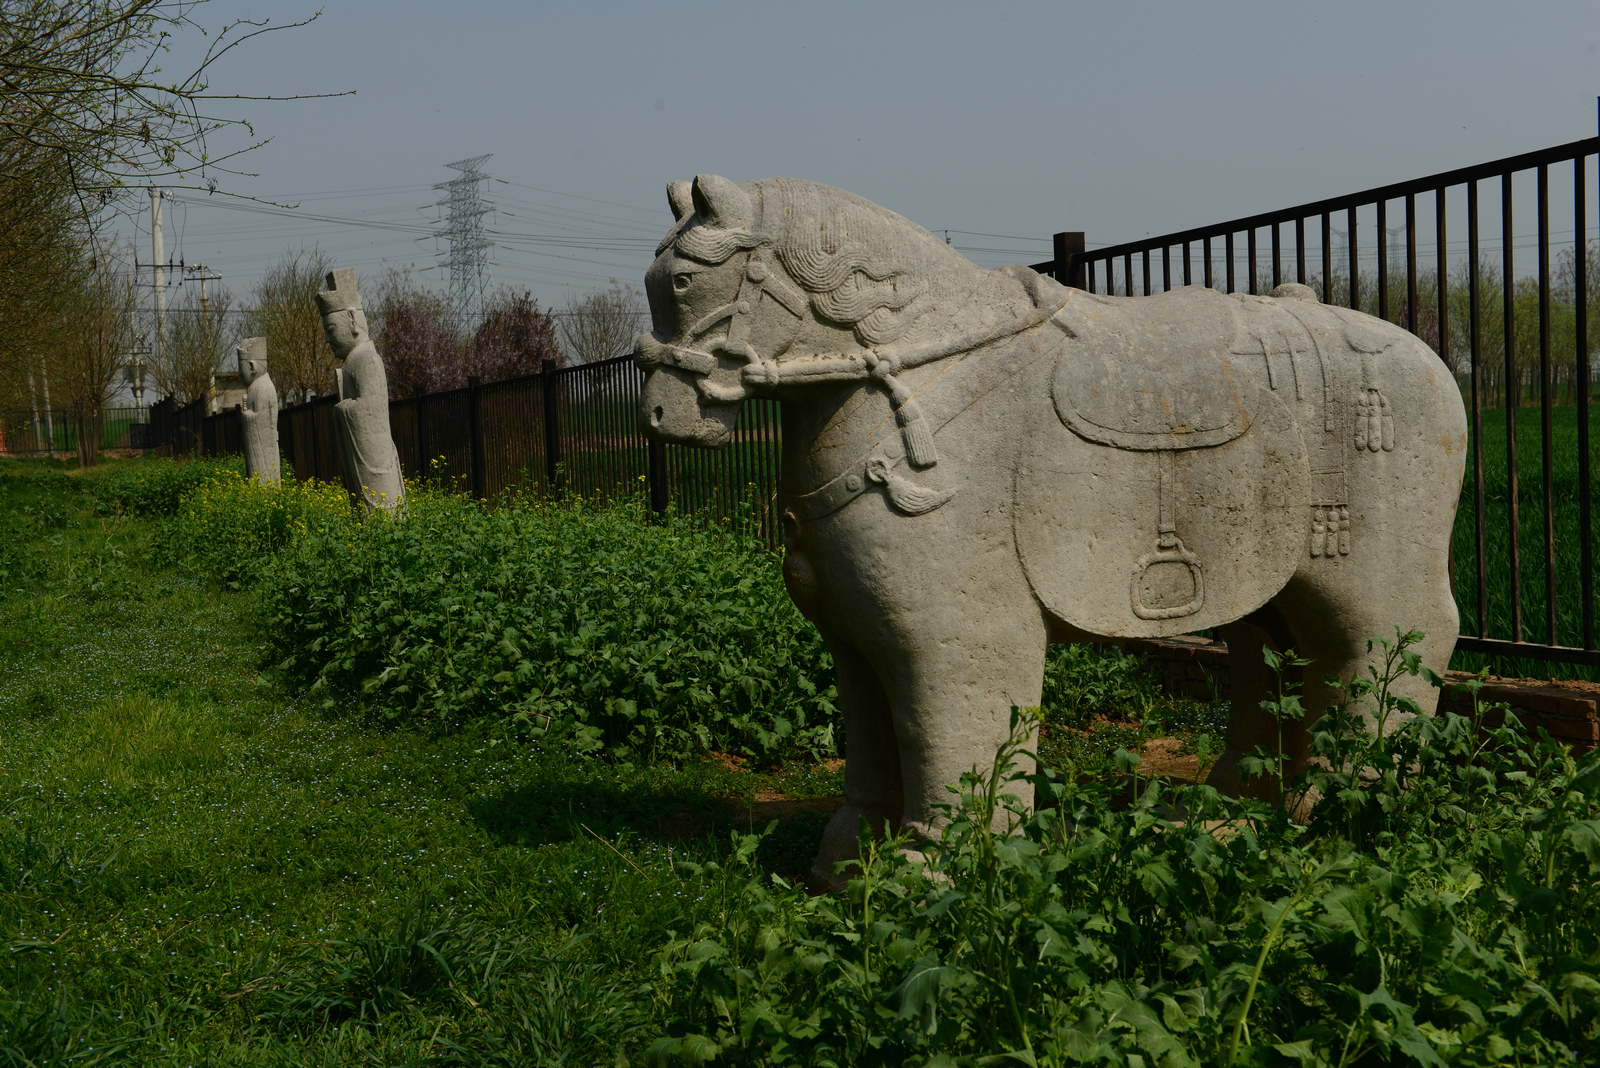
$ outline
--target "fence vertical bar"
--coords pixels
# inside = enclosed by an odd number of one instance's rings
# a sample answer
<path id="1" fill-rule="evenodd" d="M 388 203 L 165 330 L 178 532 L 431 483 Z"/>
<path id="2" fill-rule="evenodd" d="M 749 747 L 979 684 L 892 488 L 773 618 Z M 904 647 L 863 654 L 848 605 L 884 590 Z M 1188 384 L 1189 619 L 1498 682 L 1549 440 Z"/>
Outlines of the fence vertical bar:
<path id="1" fill-rule="evenodd" d="M 1183 285 L 1186 287 L 1192 284 L 1191 251 L 1190 241 L 1184 241 L 1182 248 L 1182 275 Z"/>
<path id="2" fill-rule="evenodd" d="M 1225 237 L 1226 275 L 1226 289 L 1229 294 L 1236 292 L 1235 279 L 1235 234 L 1231 231 Z"/>
<path id="3" fill-rule="evenodd" d="M 1305 245 L 1305 217 L 1296 217 L 1295 222 L 1296 260 L 1296 282 L 1300 284 L 1306 284 L 1307 279 Z"/>
<path id="4" fill-rule="evenodd" d="M 1545 560 L 1546 627 L 1549 645 L 1559 645 L 1553 518 L 1553 459 L 1551 338 L 1548 164 L 1540 164 L 1537 169 L 1538 289 L 1542 495 Z"/>
<path id="5" fill-rule="evenodd" d="M 564 481 L 561 457 L 561 437 L 558 424 L 558 407 L 556 393 L 556 366 L 554 360 L 546 359 L 541 362 L 540 382 L 546 455 L 546 478 L 552 493 L 559 496 L 563 488 Z"/>
<path id="6" fill-rule="evenodd" d="M 1469 301 L 1469 339 L 1471 366 L 1471 420 L 1475 515 L 1475 557 L 1477 580 L 1477 637 L 1487 638 L 1488 595 L 1486 581 L 1486 531 L 1482 407 L 1483 398 L 1481 325 L 1480 308 L 1481 292 L 1480 269 L 1478 181 L 1467 182 L 1467 198 L 1469 269 L 1468 277 Z"/>
<path id="7" fill-rule="evenodd" d="M 1162 276 L 1163 292 L 1167 292 L 1171 291 L 1171 246 L 1163 246 L 1161 251 L 1162 257 Z"/>
<path id="8" fill-rule="evenodd" d="M 470 467 L 470 483 L 473 500 L 482 500 L 485 496 L 485 464 L 480 409 L 481 381 L 480 376 L 467 376 L 468 390 L 467 405 Z"/>
<path id="9" fill-rule="evenodd" d="M 417 435 L 419 455 L 419 477 L 425 479 L 430 477 L 433 471 L 432 462 L 434 458 L 432 452 L 429 409 L 429 395 L 424 394 L 417 396 Z"/>
<path id="10" fill-rule="evenodd" d="M 1454 373 L 1449 350 L 1449 326 L 1447 288 L 1448 251 L 1447 246 L 1447 213 L 1446 188 L 1441 186 L 1435 192 L 1436 260 L 1436 314 L 1438 326 L 1439 346 L 1437 350 L 1442 362 Z"/>
<path id="11" fill-rule="evenodd" d="M 1594 616 L 1594 582 L 1592 553 L 1589 418 L 1590 375 L 1587 321 L 1587 273 L 1588 245 L 1586 213 L 1586 155 L 1579 153 L 1574 161 L 1575 217 L 1575 333 L 1577 393 L 1580 565 L 1582 642 L 1585 649 L 1595 649 Z"/>
<path id="12" fill-rule="evenodd" d="M 1508 528 L 1511 574 L 1512 641 L 1523 641 L 1520 543 L 1520 492 L 1517 455 L 1516 412 L 1521 399 L 1521 376 L 1516 364 L 1514 322 L 1515 311 L 1514 288 L 1513 177 L 1511 172 L 1501 174 L 1502 265 L 1503 341 L 1505 389 L 1504 404 L 1508 510 Z"/>
<path id="13" fill-rule="evenodd" d="M 1132 255 L 1131 252 L 1124 256 L 1124 270 L 1126 290 L 1126 295 L 1130 297 L 1134 295 L 1134 276 Z"/>
<path id="14" fill-rule="evenodd" d="M 1388 242 L 1386 202 L 1381 200 L 1376 205 L 1377 219 L 1377 252 L 1378 318 L 1388 321 L 1389 316 L 1388 299 L 1389 287 L 1387 253 Z"/>
<path id="15" fill-rule="evenodd" d="M 1253 226 L 1247 230 L 1247 252 L 1249 277 L 1248 278 L 1247 292 L 1252 295 L 1257 294 L 1257 278 L 1258 266 L 1257 243 L 1257 228 Z"/>
<path id="16" fill-rule="evenodd" d="M 1206 288 L 1214 288 L 1213 280 L 1212 243 L 1211 237 L 1207 236 L 1203 242 L 1204 270 L 1204 284 Z"/>
<path id="17" fill-rule="evenodd" d="M 1331 238 L 1331 213 L 1323 212 L 1321 217 L 1322 286 L 1323 290 L 1322 299 L 1323 304 L 1332 304 L 1332 276 L 1333 272 Z"/>
<path id="18" fill-rule="evenodd" d="M 1275 289 L 1282 284 L 1281 271 L 1281 223 L 1275 221 L 1271 227 L 1272 282 L 1272 288 Z"/>
<path id="19" fill-rule="evenodd" d="M 1405 197 L 1407 242 L 1406 247 L 1407 271 L 1407 302 L 1406 325 L 1407 330 L 1415 334 L 1417 321 L 1418 279 L 1416 241 L 1415 193 L 1408 193 Z"/>
<path id="20" fill-rule="evenodd" d="M 1141 294 L 1146 296 L 1151 295 L 1152 287 L 1152 271 L 1150 253 L 1150 249 L 1144 249 L 1142 255 L 1143 289 Z"/>
<path id="21" fill-rule="evenodd" d="M 1359 291 L 1359 275 L 1357 217 L 1357 208 L 1353 206 L 1347 210 L 1348 244 L 1348 253 L 1350 274 L 1349 283 L 1349 307 L 1354 310 L 1360 310 Z"/>

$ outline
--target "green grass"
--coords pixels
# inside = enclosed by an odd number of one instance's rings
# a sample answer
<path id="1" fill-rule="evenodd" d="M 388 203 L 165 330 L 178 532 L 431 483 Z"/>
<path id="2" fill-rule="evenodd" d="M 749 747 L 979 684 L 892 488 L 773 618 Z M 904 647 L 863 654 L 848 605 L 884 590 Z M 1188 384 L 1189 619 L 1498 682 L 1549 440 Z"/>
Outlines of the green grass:
<path id="1" fill-rule="evenodd" d="M 0 479 L 0 515 L 24 509 L 56 516 L 35 544 L 46 556 L 30 587 L 0 600 L 0 944 L 0 1049 L 27 1031 L 47 1053 L 52 1042 L 117 1048 L 139 1064 L 322 1062 L 406 1063 L 468 1033 L 537 1049 L 538 1012 L 573 1017 L 548 1023 L 560 1047 L 606 1063 L 643 1017 L 630 991 L 647 978 L 648 952 L 700 907 L 668 858 L 710 859 L 723 852 L 740 805 L 773 779 L 708 763 L 631 768 L 543 759 L 535 750 L 492 747 L 480 732 L 376 731 L 289 698 L 263 675 L 253 625 L 256 601 L 144 563 L 167 532 L 161 521 L 134 519 L 109 529 L 94 515 L 92 495 L 48 479 Z M 423 974 L 394 978 L 393 996 L 373 993 L 374 977 L 344 976 L 355 964 L 404 970 L 390 958 L 414 954 L 418 921 L 454 949 L 454 987 Z M 771 864 L 797 878 L 807 868 L 821 825 L 810 816 L 765 847 Z M 536 994 L 552 985 L 594 995 L 582 1004 Z M 382 1016 L 382 1028 L 338 1030 L 363 1011 Z M 601 1035 L 588 1046 L 565 1035 L 573 1020 Z M 266 975 L 279 989 L 267 998 L 257 984 Z"/>

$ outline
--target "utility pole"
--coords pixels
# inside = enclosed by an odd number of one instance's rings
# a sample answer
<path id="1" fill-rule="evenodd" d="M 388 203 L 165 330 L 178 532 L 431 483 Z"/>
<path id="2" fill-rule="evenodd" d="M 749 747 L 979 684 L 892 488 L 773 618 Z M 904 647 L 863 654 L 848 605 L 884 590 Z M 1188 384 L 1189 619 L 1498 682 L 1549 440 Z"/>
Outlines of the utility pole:
<path id="1" fill-rule="evenodd" d="M 147 422 L 143 399 L 144 389 L 144 374 L 149 347 L 142 340 L 137 342 L 130 354 L 132 361 L 132 389 L 136 413 L 136 422 Z"/>
<path id="2" fill-rule="evenodd" d="M 185 270 L 192 275 L 197 274 L 201 285 L 202 326 L 204 350 L 208 361 L 208 389 L 206 410 L 208 415 L 215 414 L 216 410 L 215 367 L 216 360 L 212 345 L 207 286 L 208 280 L 220 280 L 220 274 L 209 273 L 206 264 L 196 264 L 193 268 L 186 267 Z"/>
<path id="3" fill-rule="evenodd" d="M 152 363 L 159 369 L 165 356 L 166 289 L 164 267 L 164 239 L 162 223 L 162 207 L 163 192 L 159 187 L 151 186 L 149 191 L 151 203 L 152 259 L 155 306 L 155 326 L 151 349 Z"/>

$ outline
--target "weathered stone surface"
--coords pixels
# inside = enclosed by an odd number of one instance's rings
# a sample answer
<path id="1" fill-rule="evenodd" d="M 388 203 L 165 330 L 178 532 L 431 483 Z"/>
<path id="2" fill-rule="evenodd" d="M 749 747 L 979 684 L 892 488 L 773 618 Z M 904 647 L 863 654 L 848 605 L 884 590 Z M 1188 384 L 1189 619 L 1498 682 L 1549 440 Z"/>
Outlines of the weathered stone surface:
<path id="1" fill-rule="evenodd" d="M 281 480 L 278 428 L 278 397 L 269 373 L 265 338 L 246 338 L 236 349 L 240 374 L 246 386 L 241 414 L 243 444 L 247 475 L 266 485 L 279 485 Z"/>
<path id="2" fill-rule="evenodd" d="M 403 502 L 405 491 L 401 467 L 390 429 L 386 375 L 382 359 L 371 341 L 353 269 L 332 270 L 316 297 L 323 318 L 325 334 L 336 358 L 344 362 L 336 373 L 340 400 L 335 407 L 345 487 L 369 508 L 395 509 Z"/>
<path id="3" fill-rule="evenodd" d="M 816 886 L 835 882 L 834 863 L 854 855 L 857 820 L 937 834 L 936 809 L 963 771 L 988 766 L 1007 733 L 1010 707 L 1038 705 L 1047 641 L 1156 638 L 1214 626 L 1235 651 L 1228 747 L 1209 780 L 1238 792 L 1240 754 L 1278 736 L 1258 708 L 1273 682 L 1260 663 L 1263 643 L 1309 655 L 1304 698 L 1312 708 L 1326 703 L 1324 672 L 1347 678 L 1371 662 L 1365 641 L 1402 627 L 1426 630 L 1422 659 L 1442 672 L 1458 629 L 1447 573 L 1449 535 L 1465 462 L 1466 423 L 1459 393 L 1436 355 L 1408 332 L 1358 313 L 1319 305 L 1307 287 L 1286 287 L 1276 299 L 1192 288 L 1156 298 L 1113 298 L 1067 289 L 1022 267 L 983 271 L 910 221 L 841 190 L 787 178 L 736 184 L 706 175 L 668 188 L 675 221 L 645 279 L 654 324 L 635 354 L 648 373 L 641 399 L 642 425 L 658 440 L 713 447 L 726 444 L 747 396 L 784 401 L 785 579 L 794 602 L 820 629 L 835 659 L 847 737 L 846 804 L 829 826 L 813 873 Z M 1303 759 L 1305 738 L 1291 728 L 1285 739 L 1293 759 Z M 1407 678 L 1399 690 L 1422 701 L 1427 687 Z"/>

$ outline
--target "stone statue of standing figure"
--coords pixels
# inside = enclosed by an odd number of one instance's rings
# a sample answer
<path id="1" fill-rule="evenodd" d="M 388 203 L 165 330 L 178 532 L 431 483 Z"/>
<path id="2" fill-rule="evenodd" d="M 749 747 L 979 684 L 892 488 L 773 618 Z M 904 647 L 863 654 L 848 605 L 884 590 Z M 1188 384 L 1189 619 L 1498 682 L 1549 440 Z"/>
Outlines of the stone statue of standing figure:
<path id="1" fill-rule="evenodd" d="M 281 483 L 280 457 L 277 421 L 278 417 L 278 396 L 269 374 L 265 338 L 246 338 L 237 348 L 239 370 L 246 389 L 241 415 L 247 476 L 255 478 L 264 485 L 276 486 Z"/>
<path id="2" fill-rule="evenodd" d="M 316 296 L 327 339 L 342 367 L 336 372 L 339 400 L 335 407 L 345 485 L 370 508 L 395 509 L 403 502 L 405 491 L 400 463 L 390 430 L 387 382 L 383 362 L 370 338 L 353 269 L 339 269 L 328 273 L 324 287 Z"/>

